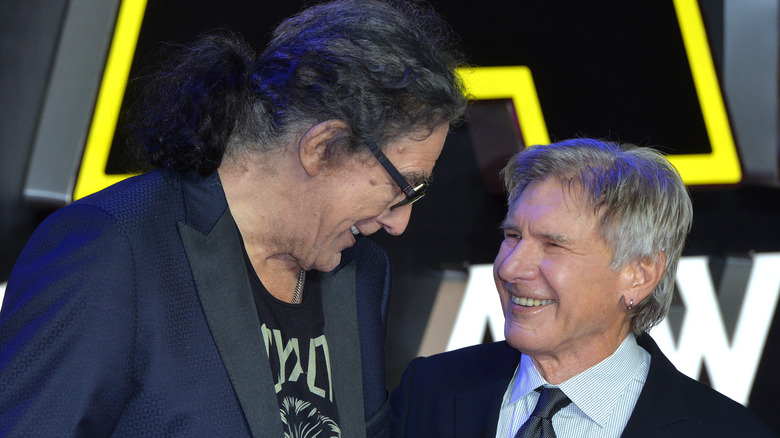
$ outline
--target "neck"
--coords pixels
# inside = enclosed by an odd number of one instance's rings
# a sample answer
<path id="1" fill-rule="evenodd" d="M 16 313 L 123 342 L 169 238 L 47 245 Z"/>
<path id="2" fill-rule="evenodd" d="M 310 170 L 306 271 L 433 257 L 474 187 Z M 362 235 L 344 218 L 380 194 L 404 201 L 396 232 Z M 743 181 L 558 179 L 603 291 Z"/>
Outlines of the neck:
<path id="1" fill-rule="evenodd" d="M 275 298 L 291 303 L 301 269 L 300 262 L 292 255 L 300 226 L 295 221 L 304 216 L 295 209 L 304 203 L 296 199 L 289 187 L 299 187 L 295 181 L 296 173 L 285 158 L 289 154 L 281 153 L 243 155 L 239 158 L 228 159 L 217 169 L 229 207 L 238 228 L 252 266 L 265 287 Z"/>
<path id="2" fill-rule="evenodd" d="M 557 385 L 579 374 L 604 360 L 614 353 L 629 334 L 629 330 L 625 329 L 620 332 L 618 336 L 600 340 L 600 342 L 592 342 L 580 345 L 576 348 L 570 349 L 562 354 L 529 354 L 539 374 L 550 384 Z"/>

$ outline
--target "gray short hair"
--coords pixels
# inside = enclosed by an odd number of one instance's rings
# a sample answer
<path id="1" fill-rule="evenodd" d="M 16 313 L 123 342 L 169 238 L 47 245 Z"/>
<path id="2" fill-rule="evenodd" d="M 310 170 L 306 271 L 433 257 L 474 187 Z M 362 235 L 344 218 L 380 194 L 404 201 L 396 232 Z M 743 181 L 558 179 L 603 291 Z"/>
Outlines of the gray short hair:
<path id="1" fill-rule="evenodd" d="M 632 261 L 658 257 L 662 251 L 667 258 L 662 278 L 649 297 L 631 310 L 631 330 L 637 334 L 656 326 L 666 315 L 673 297 L 676 270 L 692 220 L 692 207 L 689 194 L 678 172 L 661 153 L 651 148 L 584 138 L 578 138 L 543 146 L 536 146 L 525 149 L 512 158 L 501 173 L 508 192 L 508 203 L 510 210 L 530 183 L 554 178 L 570 189 L 580 190 L 586 208 L 591 208 L 599 218 L 599 233 L 613 253 L 611 267 L 616 271 Z"/>

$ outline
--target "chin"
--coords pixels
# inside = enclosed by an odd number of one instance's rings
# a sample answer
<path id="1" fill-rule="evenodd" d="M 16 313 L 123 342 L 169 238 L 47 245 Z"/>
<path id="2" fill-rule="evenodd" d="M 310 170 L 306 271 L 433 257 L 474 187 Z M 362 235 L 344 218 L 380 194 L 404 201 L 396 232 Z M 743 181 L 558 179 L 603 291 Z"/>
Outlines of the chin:
<path id="1" fill-rule="evenodd" d="M 516 332 L 512 332 L 505 327 L 504 335 L 506 342 L 511 346 L 519 351 L 523 351 L 522 347 L 524 344 Z"/>
<path id="2" fill-rule="evenodd" d="M 504 334 L 506 340 L 508 344 L 519 351 L 524 352 L 534 351 L 538 349 L 540 345 L 544 343 L 544 334 L 542 333 L 531 331 L 517 326 L 508 322 L 505 323 Z"/>

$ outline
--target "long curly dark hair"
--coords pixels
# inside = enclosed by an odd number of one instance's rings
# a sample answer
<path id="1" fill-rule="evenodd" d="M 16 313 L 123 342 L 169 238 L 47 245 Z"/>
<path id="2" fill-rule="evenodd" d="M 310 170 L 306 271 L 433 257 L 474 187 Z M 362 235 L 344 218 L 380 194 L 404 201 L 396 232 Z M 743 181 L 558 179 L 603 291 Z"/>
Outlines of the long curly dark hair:
<path id="1" fill-rule="evenodd" d="M 311 7 L 284 21 L 276 28 L 268 45 L 258 57 L 239 35 L 227 33 L 209 35 L 181 48 L 170 58 L 167 67 L 147 78 L 145 90 L 131 123 L 131 140 L 146 150 L 152 165 L 182 173 L 196 172 L 204 176 L 215 172 L 225 156 L 241 151 L 262 152 L 281 147 L 304 129 L 326 120 L 337 119 L 344 121 L 351 130 L 330 144 L 332 154 L 352 154 L 365 151 L 369 138 L 381 145 L 407 134 L 431 132 L 438 124 L 455 122 L 464 114 L 466 103 L 463 85 L 454 70 L 462 61 L 450 30 L 430 7 L 415 1 L 402 1 L 395 4 L 374 0 L 340 0 Z"/>

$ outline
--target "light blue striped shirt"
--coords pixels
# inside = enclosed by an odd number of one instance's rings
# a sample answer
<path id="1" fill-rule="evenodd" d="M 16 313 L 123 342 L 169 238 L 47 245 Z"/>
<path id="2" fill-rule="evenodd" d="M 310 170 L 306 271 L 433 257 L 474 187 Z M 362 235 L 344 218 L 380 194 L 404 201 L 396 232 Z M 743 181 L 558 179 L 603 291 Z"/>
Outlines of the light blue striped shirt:
<path id="1" fill-rule="evenodd" d="M 585 371 L 557 385 L 573 402 L 557 413 L 552 419 L 553 427 L 558 438 L 616 438 L 620 436 L 630 417 L 646 379 L 650 364 L 650 354 L 638 345 L 633 334 L 629 334 L 612 355 Z M 512 438 L 530 416 L 540 396 L 534 389 L 542 385 L 552 386 L 537 371 L 529 356 L 522 355 L 520 363 L 504 396 L 501 408 L 496 438 Z"/>

